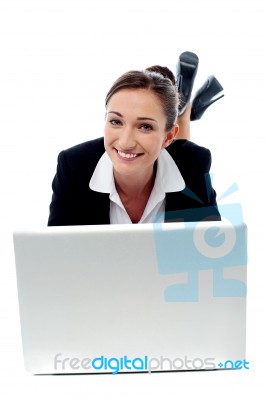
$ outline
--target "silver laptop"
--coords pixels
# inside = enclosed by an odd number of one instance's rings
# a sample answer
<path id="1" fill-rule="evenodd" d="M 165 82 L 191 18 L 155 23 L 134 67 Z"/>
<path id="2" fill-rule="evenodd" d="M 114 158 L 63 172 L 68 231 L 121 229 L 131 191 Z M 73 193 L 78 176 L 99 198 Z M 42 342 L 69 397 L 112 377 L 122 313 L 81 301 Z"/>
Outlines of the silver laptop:
<path id="1" fill-rule="evenodd" d="M 242 223 L 236 224 L 225 219 L 221 222 L 182 223 L 64 227 L 47 227 L 39 230 L 15 231 L 14 242 L 24 361 L 26 370 L 34 374 L 90 373 L 148 372 L 159 371 L 231 368 L 246 367 L 245 350 L 246 306 L 246 226 Z"/>

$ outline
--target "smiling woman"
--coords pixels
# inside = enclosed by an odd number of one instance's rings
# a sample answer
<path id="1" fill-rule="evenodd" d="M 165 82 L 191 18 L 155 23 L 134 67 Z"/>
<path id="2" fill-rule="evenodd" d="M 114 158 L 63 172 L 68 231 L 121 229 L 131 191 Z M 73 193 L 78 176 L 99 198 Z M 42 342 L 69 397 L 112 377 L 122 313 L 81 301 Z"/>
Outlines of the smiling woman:
<path id="1" fill-rule="evenodd" d="M 178 125 L 174 125 L 170 131 L 166 131 L 167 120 L 159 99 L 153 92 L 146 89 L 121 89 L 112 96 L 109 101 L 107 107 L 107 116 L 104 135 L 104 142 L 106 151 L 112 162 L 113 166 L 113 172 L 117 191 L 122 202 L 132 222 L 139 222 L 144 212 L 154 185 L 155 177 L 154 167 L 162 149 L 168 146 L 173 140 L 176 135 Z"/>
<path id="2" fill-rule="evenodd" d="M 178 118 L 178 108 L 179 100 L 174 75 L 167 67 L 154 66 L 142 71 L 129 71 L 116 80 L 106 96 L 106 116 L 104 137 L 81 144 L 59 153 L 56 177 L 53 181 L 53 194 L 48 225 L 89 225 L 94 224 L 137 223 L 181 221 L 198 221 L 204 219 L 220 219 L 216 203 L 216 194 L 210 183 L 209 174 L 211 159 L 210 151 L 189 141 L 189 132 L 191 109 L 188 97 L 186 105 L 182 104 L 183 113 Z M 193 79 L 185 84 L 193 85 Z M 182 140 L 176 140 L 180 134 Z"/>

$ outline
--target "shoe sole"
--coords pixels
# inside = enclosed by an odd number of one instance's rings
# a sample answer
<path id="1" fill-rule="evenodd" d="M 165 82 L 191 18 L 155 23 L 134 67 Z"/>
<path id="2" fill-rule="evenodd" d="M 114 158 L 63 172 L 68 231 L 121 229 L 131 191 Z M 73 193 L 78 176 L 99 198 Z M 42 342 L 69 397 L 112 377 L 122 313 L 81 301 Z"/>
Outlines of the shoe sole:
<path id="1" fill-rule="evenodd" d="M 190 52 L 183 52 L 179 57 L 179 61 L 177 65 L 176 72 L 177 82 L 176 84 L 178 92 L 179 92 L 181 105 L 179 107 L 179 116 L 185 111 L 186 105 L 191 96 L 193 86 L 197 71 L 199 60 L 198 56 L 194 53 Z"/>

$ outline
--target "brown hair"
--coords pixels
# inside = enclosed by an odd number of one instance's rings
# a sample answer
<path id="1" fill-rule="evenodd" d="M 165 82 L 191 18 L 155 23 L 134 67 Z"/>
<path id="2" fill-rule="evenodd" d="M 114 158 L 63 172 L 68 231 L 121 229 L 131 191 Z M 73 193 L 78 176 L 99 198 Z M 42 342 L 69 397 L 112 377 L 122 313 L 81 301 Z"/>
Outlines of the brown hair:
<path id="1" fill-rule="evenodd" d="M 162 67 L 157 65 L 148 68 L 142 71 L 133 70 L 125 73 L 116 80 L 107 94 L 105 102 L 106 107 L 112 95 L 120 90 L 125 89 L 148 89 L 155 93 L 160 100 L 167 120 L 166 127 L 166 131 L 169 131 L 174 126 L 178 112 L 179 96 L 176 87 L 175 78 L 172 72 L 166 67 Z"/>

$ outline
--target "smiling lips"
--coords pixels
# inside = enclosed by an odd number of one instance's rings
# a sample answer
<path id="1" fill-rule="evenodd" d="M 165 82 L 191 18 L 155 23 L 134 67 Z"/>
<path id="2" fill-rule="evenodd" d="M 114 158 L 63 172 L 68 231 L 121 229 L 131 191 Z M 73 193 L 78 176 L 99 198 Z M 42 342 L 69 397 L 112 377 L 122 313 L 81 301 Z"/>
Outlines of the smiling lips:
<path id="1" fill-rule="evenodd" d="M 134 153 L 125 153 L 121 151 L 116 149 L 118 155 L 120 159 L 125 159 L 129 161 L 136 159 L 137 157 L 143 154 L 144 153 L 138 153 L 140 154 Z"/>

